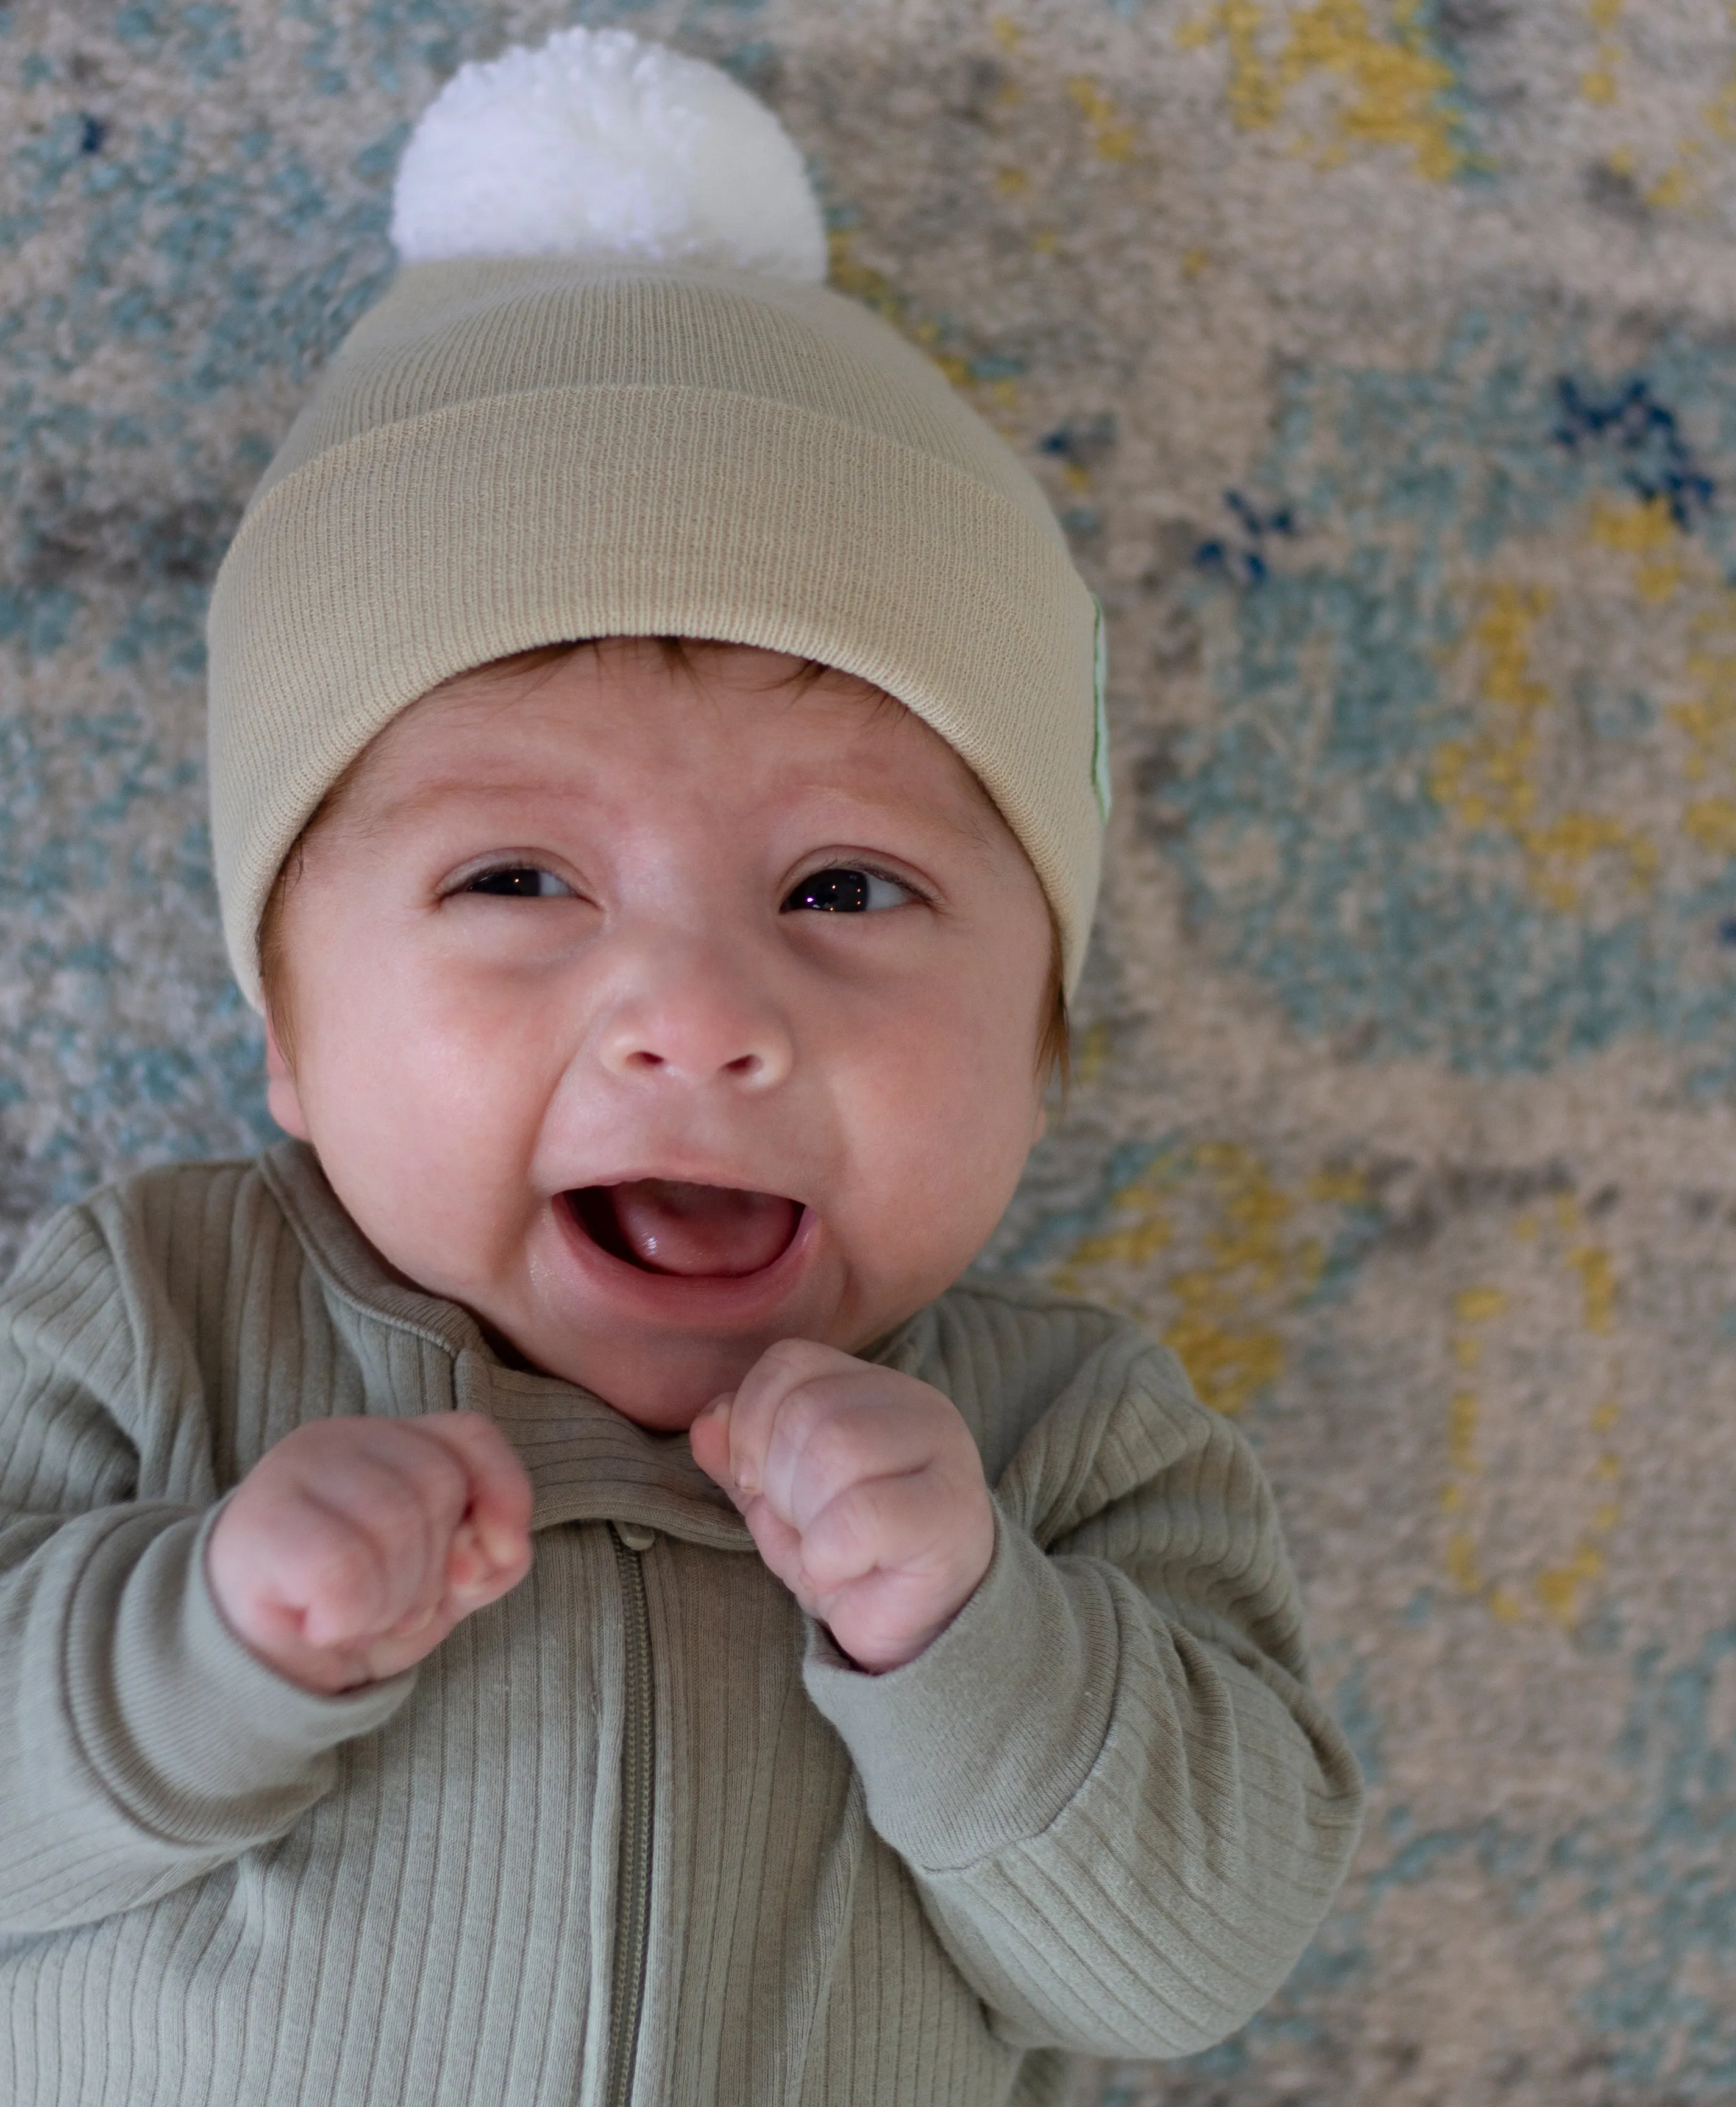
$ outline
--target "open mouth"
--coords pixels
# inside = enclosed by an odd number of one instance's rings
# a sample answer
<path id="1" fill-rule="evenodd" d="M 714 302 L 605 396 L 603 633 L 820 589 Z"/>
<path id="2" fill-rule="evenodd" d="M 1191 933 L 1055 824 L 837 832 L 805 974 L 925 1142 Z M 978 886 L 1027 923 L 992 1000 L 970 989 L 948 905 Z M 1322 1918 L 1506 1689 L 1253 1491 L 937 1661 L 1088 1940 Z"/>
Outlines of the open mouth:
<path id="1" fill-rule="evenodd" d="M 737 1278 L 762 1271 L 780 1259 L 795 1239 L 805 1211 L 800 1202 L 780 1195 L 656 1178 L 577 1189 L 565 1196 L 572 1217 L 590 1241 L 609 1256 L 648 1273 L 680 1277 Z"/>

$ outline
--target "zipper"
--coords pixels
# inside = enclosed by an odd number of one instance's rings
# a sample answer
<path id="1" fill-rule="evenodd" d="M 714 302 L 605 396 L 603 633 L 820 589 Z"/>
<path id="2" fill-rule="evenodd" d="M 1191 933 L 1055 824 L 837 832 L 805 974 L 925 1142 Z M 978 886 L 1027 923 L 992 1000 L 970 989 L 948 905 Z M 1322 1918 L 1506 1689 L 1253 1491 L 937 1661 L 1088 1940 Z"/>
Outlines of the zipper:
<path id="1" fill-rule="evenodd" d="M 653 1804 L 653 1691 L 648 1611 L 640 1555 L 654 1540 L 654 1533 L 626 1524 L 610 1525 L 623 1598 L 625 1672 L 617 1882 L 617 1909 L 609 2005 L 609 2046 L 603 2100 L 606 2107 L 630 2107 L 635 2076 L 647 1965 Z"/>

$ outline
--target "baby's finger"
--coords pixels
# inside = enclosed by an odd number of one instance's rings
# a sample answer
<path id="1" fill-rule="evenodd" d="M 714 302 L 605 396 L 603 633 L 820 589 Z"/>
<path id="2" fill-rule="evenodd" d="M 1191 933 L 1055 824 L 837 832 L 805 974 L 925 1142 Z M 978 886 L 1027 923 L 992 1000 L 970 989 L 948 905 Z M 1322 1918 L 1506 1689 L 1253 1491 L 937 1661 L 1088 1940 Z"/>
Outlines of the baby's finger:
<path id="1" fill-rule="evenodd" d="M 763 1561 L 770 1572 L 800 1597 L 802 1593 L 803 1547 L 801 1534 L 776 1514 L 765 1500 L 756 1498 L 745 1503 L 742 1512 Z"/>
<path id="2" fill-rule="evenodd" d="M 514 1553 L 503 1560 L 485 1548 L 474 1525 L 467 1521 L 455 1532 L 447 1560 L 446 1591 L 441 1606 L 457 1618 L 469 1615 L 509 1592 L 523 1578 L 532 1560 L 528 1533 Z"/>
<path id="3" fill-rule="evenodd" d="M 781 1413 L 793 1395 L 819 1377 L 859 1368 L 862 1364 L 837 1350 L 810 1341 L 791 1339 L 778 1342 L 764 1352 L 737 1389 L 729 1414 L 729 1478 L 735 1485 L 751 1498 L 762 1489 L 765 1458 Z"/>
<path id="4" fill-rule="evenodd" d="M 775 1420 L 761 1467 L 762 1490 L 786 1518 L 803 1530 L 840 1494 L 855 1483 L 927 1469 L 935 1461 L 936 1428 L 933 1413 L 883 1371 L 853 1363 L 842 1372 L 812 1378 L 789 1393 Z"/>
<path id="5" fill-rule="evenodd" d="M 426 1415 L 410 1423 L 448 1449 L 465 1472 L 469 1497 L 463 1520 L 469 1530 L 465 1554 L 480 1561 L 482 1569 L 468 1584 L 481 1584 L 509 1571 L 520 1575 L 528 1562 L 533 1491 L 523 1462 L 497 1427 L 481 1413 L 465 1412 Z"/>
<path id="6" fill-rule="evenodd" d="M 283 1511 L 309 1507 L 348 1525 L 372 1548 L 379 1579 L 372 1594 L 363 1592 L 342 1570 L 321 1593 L 339 1599 L 321 1603 L 317 1622 L 348 1626 L 353 1621 L 344 1611 L 354 1601 L 356 1629 L 379 1629 L 438 1599 L 443 1590 L 446 1551 L 453 1530 L 467 1510 L 469 1480 L 463 1462 L 448 1444 L 422 1433 L 415 1422 L 345 1419 L 303 1428 L 269 1453 L 238 1491 L 230 1519 L 256 1537 L 267 1525 L 280 1526 Z M 292 1533 L 277 1556 L 292 1571 L 303 1566 Z"/>
<path id="7" fill-rule="evenodd" d="M 954 1572 L 985 1566 L 994 1543 L 992 1512 L 985 1495 L 980 1504 L 963 1503 L 934 1472 L 920 1471 L 857 1481 L 841 1492 L 804 1527 L 801 1541 L 804 1584 L 818 1595 L 827 1596 L 878 1569 L 947 1584 Z"/>
<path id="8" fill-rule="evenodd" d="M 734 1497 L 734 1482 L 731 1474 L 730 1421 L 734 1393 L 723 1393 L 706 1406 L 689 1429 L 689 1446 L 698 1465 L 717 1484 Z"/>
<path id="9" fill-rule="evenodd" d="M 422 1575 L 409 1575 L 386 1555 L 379 1538 L 343 1512 L 303 1490 L 299 1497 L 274 1505 L 253 1517 L 248 1548 L 250 1561 L 260 1577 L 254 1602 L 275 1624 L 292 1624 L 312 1647 L 344 1646 L 388 1627 L 400 1618 L 438 1600 Z"/>

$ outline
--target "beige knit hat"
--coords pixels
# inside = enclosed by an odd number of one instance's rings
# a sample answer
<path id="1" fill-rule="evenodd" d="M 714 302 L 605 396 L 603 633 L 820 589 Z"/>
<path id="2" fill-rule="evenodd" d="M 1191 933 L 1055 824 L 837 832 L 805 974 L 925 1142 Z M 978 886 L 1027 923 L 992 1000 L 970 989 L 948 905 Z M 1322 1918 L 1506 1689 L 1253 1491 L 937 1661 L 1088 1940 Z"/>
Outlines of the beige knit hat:
<path id="1" fill-rule="evenodd" d="M 1035 480 L 923 357 L 869 312 L 823 289 L 820 221 L 793 147 L 770 115 L 717 70 L 615 32 L 574 31 L 459 75 L 426 115 L 403 158 L 393 229 L 404 265 L 339 350 L 256 492 L 217 579 L 209 617 L 210 761 L 215 860 L 228 950 L 243 992 L 258 1006 L 258 923 L 281 861 L 332 783 L 390 719 L 442 681 L 485 661 L 545 643 L 612 635 L 668 635 L 745 643 L 818 659 L 884 687 L 940 734 L 977 774 L 1027 851 L 1057 918 L 1069 991 L 1078 980 L 1095 899 L 1107 800 L 1100 618 Z"/>

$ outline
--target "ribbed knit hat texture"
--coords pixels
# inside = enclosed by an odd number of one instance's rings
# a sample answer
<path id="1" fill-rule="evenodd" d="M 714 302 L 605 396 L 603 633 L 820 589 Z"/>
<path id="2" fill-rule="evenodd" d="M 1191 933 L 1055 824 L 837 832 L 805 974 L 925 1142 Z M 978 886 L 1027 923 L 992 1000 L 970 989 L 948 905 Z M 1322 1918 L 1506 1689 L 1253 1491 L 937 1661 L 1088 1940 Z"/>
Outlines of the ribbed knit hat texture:
<path id="1" fill-rule="evenodd" d="M 868 310 L 800 278 L 819 270 L 818 215 L 782 128 L 724 74 L 617 32 L 576 32 L 456 77 L 406 149 L 393 229 L 405 260 L 387 293 L 343 344 L 255 492 L 216 582 L 209 618 L 210 769 L 215 861 L 229 953 L 244 993 L 259 1004 L 258 919 L 282 860 L 330 787 L 387 722 L 444 679 L 491 659 L 546 643 L 615 635 L 667 635 L 742 643 L 815 658 L 884 687 L 943 736 L 975 771 L 1026 850 L 1057 919 L 1070 991 L 1081 966 L 1097 885 L 1105 790 L 1099 619 L 1039 486 L 927 360 Z M 549 139 L 566 142 L 581 204 L 550 223 Z M 505 150 L 469 177 L 450 136 L 482 137 L 491 113 Z M 460 254 L 491 221 L 514 254 Z M 514 140 L 541 138 L 536 164 L 514 170 Z"/>

